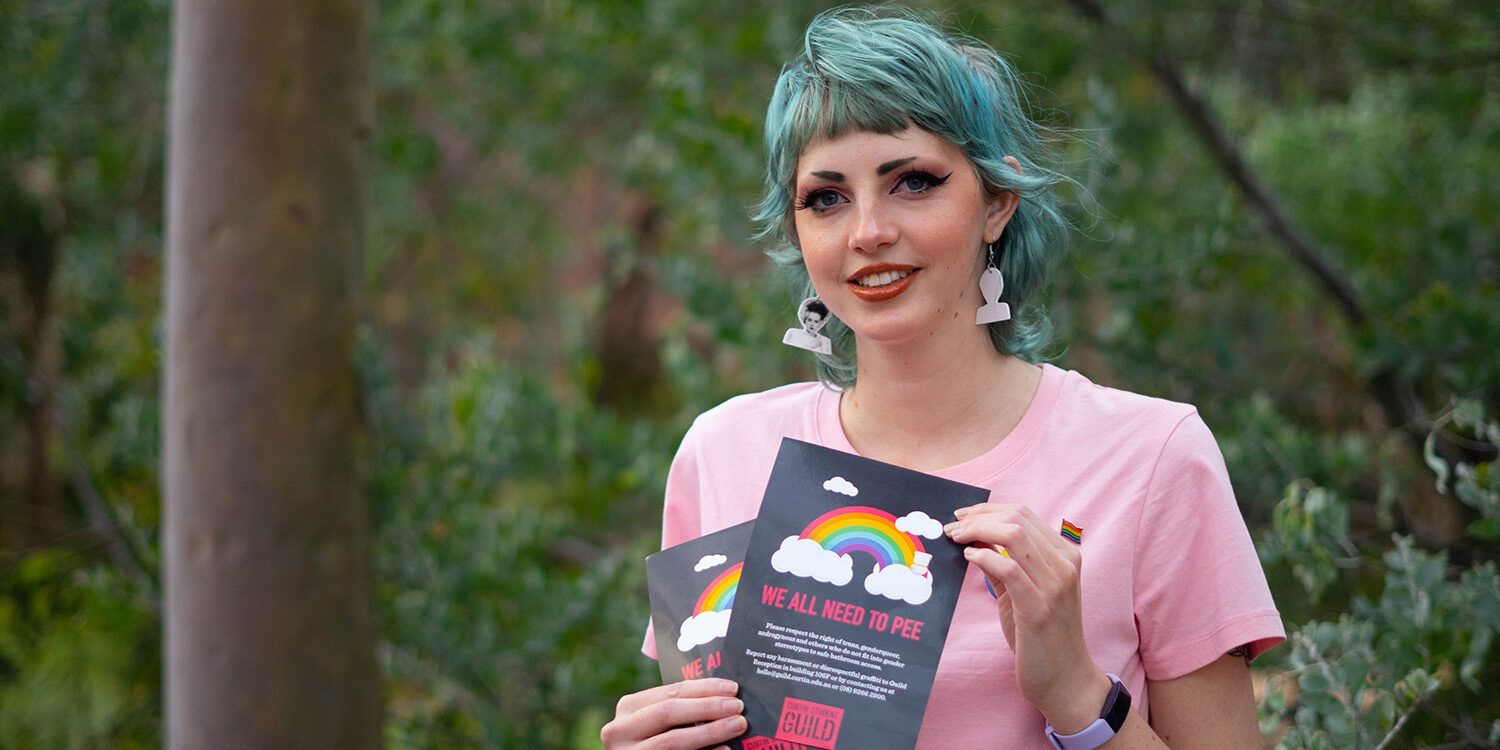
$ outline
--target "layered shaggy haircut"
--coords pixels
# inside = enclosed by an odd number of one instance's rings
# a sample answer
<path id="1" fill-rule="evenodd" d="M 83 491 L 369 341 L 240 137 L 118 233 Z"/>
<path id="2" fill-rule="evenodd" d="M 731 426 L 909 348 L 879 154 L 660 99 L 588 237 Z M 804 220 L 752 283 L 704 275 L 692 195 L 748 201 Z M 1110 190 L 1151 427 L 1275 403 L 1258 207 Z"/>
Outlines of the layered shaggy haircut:
<path id="1" fill-rule="evenodd" d="M 1069 179 L 1051 167 L 1044 129 L 1023 112 L 1026 90 L 1016 71 L 991 48 L 975 40 L 945 33 L 911 12 L 842 8 L 819 14 L 807 27 L 801 52 L 782 69 L 768 108 L 765 126 L 767 157 L 764 193 L 755 217 L 761 228 L 757 238 L 771 242 L 770 256 L 790 272 L 794 286 L 802 297 L 814 294 L 793 228 L 796 162 L 810 142 L 860 131 L 891 134 L 916 125 L 958 146 L 975 168 L 988 195 L 1017 191 L 1020 201 L 996 248 L 998 265 L 1005 277 L 1004 299 L 1013 310 L 1013 319 L 987 326 L 996 351 L 1036 362 L 1050 339 L 1051 323 L 1037 300 L 1064 246 L 1068 227 L 1052 188 Z M 853 385 L 856 371 L 853 335 L 835 318 L 823 330 L 833 341 L 833 355 L 818 355 L 820 380 L 837 388 Z M 1023 170 L 1019 175 L 1002 160 L 1013 155 Z"/>

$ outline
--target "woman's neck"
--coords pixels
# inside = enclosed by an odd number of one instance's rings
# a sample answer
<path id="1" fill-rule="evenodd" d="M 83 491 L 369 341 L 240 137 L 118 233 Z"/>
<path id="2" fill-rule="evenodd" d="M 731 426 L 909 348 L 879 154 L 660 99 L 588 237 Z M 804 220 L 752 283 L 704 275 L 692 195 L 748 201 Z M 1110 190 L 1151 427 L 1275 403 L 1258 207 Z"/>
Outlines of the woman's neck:
<path id="1" fill-rule="evenodd" d="M 1031 402 L 1040 379 L 1040 368 L 995 351 L 984 331 L 974 329 L 980 336 L 964 336 L 942 342 L 935 336 L 918 345 L 908 341 L 894 347 L 872 342 L 858 342 L 859 356 L 856 384 L 840 398 L 840 420 L 851 445 L 864 456 L 927 472 L 955 465 L 988 452 L 1016 426 Z"/>

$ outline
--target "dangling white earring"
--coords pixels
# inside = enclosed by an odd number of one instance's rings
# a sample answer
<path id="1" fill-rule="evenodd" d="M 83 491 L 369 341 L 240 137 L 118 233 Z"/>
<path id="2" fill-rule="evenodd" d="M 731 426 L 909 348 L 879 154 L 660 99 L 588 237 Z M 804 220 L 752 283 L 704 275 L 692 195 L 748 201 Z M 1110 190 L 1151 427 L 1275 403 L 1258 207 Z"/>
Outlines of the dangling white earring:
<path id="1" fill-rule="evenodd" d="M 828 321 L 830 313 L 826 305 L 815 295 L 802 301 L 798 309 L 798 318 L 801 324 L 801 328 L 789 328 L 784 335 L 782 343 L 824 355 L 832 356 L 832 347 L 831 340 L 818 332 Z"/>
<path id="2" fill-rule="evenodd" d="M 980 289 L 984 302 L 976 311 L 976 325 L 984 325 L 1004 321 L 1011 318 L 1009 305 L 999 301 L 1004 289 L 1003 275 L 995 263 L 995 243 L 988 245 L 988 267 L 982 272 L 979 282 Z"/>

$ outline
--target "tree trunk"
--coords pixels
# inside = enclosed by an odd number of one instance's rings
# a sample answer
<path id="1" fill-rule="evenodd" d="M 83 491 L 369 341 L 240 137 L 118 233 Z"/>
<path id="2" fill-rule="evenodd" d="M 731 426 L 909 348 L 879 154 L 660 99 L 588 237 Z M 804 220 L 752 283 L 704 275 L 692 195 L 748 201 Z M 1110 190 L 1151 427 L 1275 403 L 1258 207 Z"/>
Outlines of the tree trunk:
<path id="1" fill-rule="evenodd" d="M 354 334 L 354 292 L 363 227 L 365 161 L 373 119 L 370 48 L 372 9 L 365 0 L 179 0 L 174 4 L 169 136 L 164 415 L 166 728 L 169 748 L 374 748 L 380 743 L 380 711 L 367 502 L 357 483 L 358 398 L 351 357 Z"/>

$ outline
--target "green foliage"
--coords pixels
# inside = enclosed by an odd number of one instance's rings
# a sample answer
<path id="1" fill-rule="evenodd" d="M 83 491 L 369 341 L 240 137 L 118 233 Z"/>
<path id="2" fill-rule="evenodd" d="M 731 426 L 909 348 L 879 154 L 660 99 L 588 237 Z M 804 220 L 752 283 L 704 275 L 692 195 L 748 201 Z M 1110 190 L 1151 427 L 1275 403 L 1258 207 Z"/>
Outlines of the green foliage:
<path id="1" fill-rule="evenodd" d="M 1476 400 L 1462 400 L 1457 403 L 1439 420 L 1424 446 L 1424 460 L 1437 477 L 1436 483 L 1439 491 L 1446 491 L 1450 488 L 1460 501 L 1477 511 L 1480 517 L 1469 526 L 1469 533 L 1490 541 L 1500 541 L 1500 485 L 1488 460 L 1477 464 L 1460 462 L 1455 465 L 1437 454 L 1435 447 L 1441 430 L 1452 427 L 1451 435 L 1462 446 L 1500 445 L 1500 421 L 1486 418 L 1483 405 Z"/>
<path id="2" fill-rule="evenodd" d="M 1484 687 L 1499 677 L 1489 650 L 1500 624 L 1500 578 L 1492 561 L 1463 571 L 1454 586 L 1445 554 L 1417 550 L 1409 538 L 1397 537 L 1396 548 L 1385 554 L 1385 584 L 1377 602 L 1356 599 L 1353 612 L 1332 621 L 1311 621 L 1292 633 L 1282 690 L 1272 691 L 1265 704 L 1266 728 L 1273 729 L 1284 716 L 1292 719 L 1292 729 L 1280 739 L 1281 748 L 1321 747 L 1366 748 L 1381 745 L 1402 731 L 1424 706 L 1438 702 L 1467 709 L 1465 714 L 1479 719 L 1500 709 L 1495 695 Z M 1500 722 L 1491 728 L 1479 725 L 1478 739 L 1500 731 Z M 1428 716 L 1415 722 L 1433 724 Z"/>
<path id="3" fill-rule="evenodd" d="M 503 367 L 482 344 L 466 350 L 451 372 L 431 379 L 413 409 L 399 399 L 376 361 L 368 365 L 377 441 L 372 490 L 379 519 L 377 559 L 389 695 L 388 741 L 393 746 L 559 747 L 580 732 L 597 735 L 600 697 L 621 694 L 652 684 L 651 665 L 642 658 L 618 658 L 622 646 L 641 640 L 645 615 L 642 559 L 650 552 L 664 468 L 658 457 L 673 450 L 668 433 L 595 411 L 585 403 L 567 403 L 550 384 Z"/>
<path id="4" fill-rule="evenodd" d="M 1262 559 L 1267 562 L 1287 561 L 1299 582 L 1314 602 L 1320 600 L 1328 587 L 1337 581 L 1339 574 L 1336 555 L 1352 556 L 1355 552 L 1349 540 L 1348 508 L 1331 492 L 1304 482 L 1296 482 L 1287 486 L 1285 496 L 1272 512 L 1272 530 L 1264 537 L 1259 548 Z"/>
<path id="5" fill-rule="evenodd" d="M 160 703 L 155 686 L 160 682 L 160 655 L 154 638 L 159 623 L 144 602 L 130 593 L 132 586 L 113 570 L 81 560 L 79 556 L 62 548 L 32 553 L 18 565 L 0 571 L 0 748 L 23 750 L 47 748 L 149 748 L 159 743 Z"/>
<path id="6" fill-rule="evenodd" d="M 1385 579 L 1375 600 L 1355 596 L 1351 610 L 1334 621 L 1310 621 L 1291 633 L 1292 650 L 1284 658 L 1287 673 L 1265 702 L 1263 727 L 1273 730 L 1284 717 L 1292 719 L 1292 728 L 1279 740 L 1282 748 L 1344 747 L 1361 748 L 1385 747 L 1401 732 L 1428 736 L 1439 723 L 1422 710 L 1437 703 L 1464 719 L 1446 730 L 1460 730 L 1470 742 L 1500 742 L 1500 718 L 1486 726 L 1484 717 L 1500 717 L 1500 697 L 1492 689 L 1500 675 L 1491 647 L 1500 628 L 1500 574 L 1493 559 L 1465 566 L 1450 565 L 1448 553 L 1421 551 L 1410 537 L 1396 536 L 1393 547 L 1381 556 Z M 1351 565 L 1338 566 L 1328 549 L 1354 549 L 1348 533 L 1348 512 L 1332 493 L 1294 483 L 1273 513 L 1274 522 L 1261 547 L 1264 559 L 1290 563 L 1306 593 L 1316 600 L 1334 583 L 1352 581 Z M 1430 438 L 1426 457 L 1444 488 L 1450 475 L 1467 482 L 1468 503 L 1483 514 L 1470 528 L 1483 538 L 1500 515 L 1500 506 L 1489 501 L 1495 489 L 1487 484 L 1492 462 L 1450 464 L 1434 455 Z M 1492 435 L 1495 426 L 1476 403 L 1462 403 L 1434 429 L 1434 435 L 1450 421 L 1477 436 Z"/>

